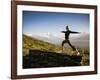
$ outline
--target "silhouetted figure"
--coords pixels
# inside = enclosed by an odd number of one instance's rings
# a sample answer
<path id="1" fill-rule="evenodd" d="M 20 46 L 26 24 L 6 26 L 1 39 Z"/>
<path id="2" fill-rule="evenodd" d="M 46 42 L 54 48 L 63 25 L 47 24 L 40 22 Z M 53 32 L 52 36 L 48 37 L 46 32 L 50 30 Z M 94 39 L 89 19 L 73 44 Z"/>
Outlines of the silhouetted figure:
<path id="1" fill-rule="evenodd" d="M 74 46 L 70 43 L 69 36 L 71 33 L 73 34 L 80 33 L 78 32 L 77 32 L 69 30 L 68 26 L 66 26 L 66 31 L 62 31 L 60 32 L 65 33 L 65 39 L 66 40 L 62 41 L 62 52 L 63 50 L 64 44 L 67 43 L 69 44 L 73 51 L 77 51 L 78 52 Z"/>

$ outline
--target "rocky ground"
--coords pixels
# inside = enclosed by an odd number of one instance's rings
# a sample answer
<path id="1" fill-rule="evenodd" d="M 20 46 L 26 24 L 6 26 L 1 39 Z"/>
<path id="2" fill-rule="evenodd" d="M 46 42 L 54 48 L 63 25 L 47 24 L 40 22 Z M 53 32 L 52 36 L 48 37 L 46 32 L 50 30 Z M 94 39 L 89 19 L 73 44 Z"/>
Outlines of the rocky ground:
<path id="1" fill-rule="evenodd" d="M 24 56 L 23 57 L 23 66 L 24 70 L 26 68 L 40 68 L 55 67 L 63 67 L 68 66 L 66 67 L 75 66 L 81 66 L 81 63 L 80 63 L 82 59 L 82 56 L 77 56 L 73 55 L 73 56 L 63 54 L 63 53 L 48 52 L 37 50 L 30 50 L 28 55 Z"/>

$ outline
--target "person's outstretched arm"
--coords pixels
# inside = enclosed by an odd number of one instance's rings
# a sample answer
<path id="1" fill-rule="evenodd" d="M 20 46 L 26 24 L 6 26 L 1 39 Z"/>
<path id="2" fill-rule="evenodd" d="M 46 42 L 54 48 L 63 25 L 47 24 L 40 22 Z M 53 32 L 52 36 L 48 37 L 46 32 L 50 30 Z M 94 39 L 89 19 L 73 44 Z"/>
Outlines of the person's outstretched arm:
<path id="1" fill-rule="evenodd" d="M 71 31 L 69 32 L 72 33 L 79 33 L 81 32 Z"/>
<path id="2" fill-rule="evenodd" d="M 62 33 L 66 33 L 66 31 L 61 31 Z"/>

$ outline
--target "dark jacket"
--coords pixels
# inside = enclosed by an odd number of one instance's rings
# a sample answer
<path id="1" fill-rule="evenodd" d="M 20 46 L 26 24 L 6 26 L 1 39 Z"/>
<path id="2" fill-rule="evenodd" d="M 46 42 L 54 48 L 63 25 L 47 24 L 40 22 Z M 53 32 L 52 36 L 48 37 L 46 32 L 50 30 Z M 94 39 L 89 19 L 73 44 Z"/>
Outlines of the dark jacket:
<path id="1" fill-rule="evenodd" d="M 80 33 L 78 32 L 73 31 L 67 30 L 69 31 L 62 31 L 62 33 L 65 33 L 65 39 L 69 39 L 69 37 L 70 33 L 77 34 L 75 33 Z"/>

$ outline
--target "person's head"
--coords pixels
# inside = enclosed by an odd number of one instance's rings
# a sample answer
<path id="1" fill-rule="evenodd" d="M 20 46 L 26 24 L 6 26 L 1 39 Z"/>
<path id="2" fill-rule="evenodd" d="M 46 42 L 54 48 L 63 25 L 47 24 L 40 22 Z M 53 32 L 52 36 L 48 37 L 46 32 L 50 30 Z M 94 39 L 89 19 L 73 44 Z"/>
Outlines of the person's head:
<path id="1" fill-rule="evenodd" d="M 66 30 L 69 30 L 69 28 L 70 27 L 66 26 Z"/>

